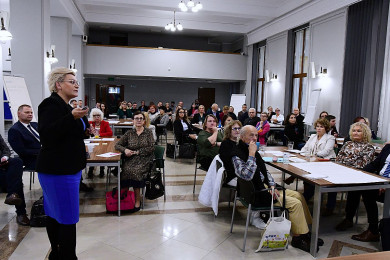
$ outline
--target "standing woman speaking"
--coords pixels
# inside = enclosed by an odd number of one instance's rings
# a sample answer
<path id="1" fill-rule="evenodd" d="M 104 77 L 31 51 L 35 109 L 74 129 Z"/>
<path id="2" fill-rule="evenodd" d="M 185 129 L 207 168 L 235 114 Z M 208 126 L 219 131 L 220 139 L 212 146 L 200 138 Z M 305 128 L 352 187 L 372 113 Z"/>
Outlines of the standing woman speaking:
<path id="1" fill-rule="evenodd" d="M 79 187 L 82 170 L 86 167 L 86 154 L 85 145 L 83 139 L 89 136 L 86 134 L 89 129 L 88 121 L 86 117 L 89 109 L 76 108 L 72 109 L 68 104 L 69 100 L 78 96 L 79 84 L 72 70 L 65 68 L 55 68 L 50 73 L 48 80 L 49 89 L 51 93 L 50 97 L 44 99 L 38 108 L 38 127 L 40 135 L 41 149 L 38 157 L 36 169 L 43 192 L 44 200 L 44 208 L 45 212 L 48 217 L 46 229 L 51 245 L 51 252 L 48 259 L 63 259 L 70 260 L 77 259 L 76 254 L 76 224 L 79 220 Z"/>

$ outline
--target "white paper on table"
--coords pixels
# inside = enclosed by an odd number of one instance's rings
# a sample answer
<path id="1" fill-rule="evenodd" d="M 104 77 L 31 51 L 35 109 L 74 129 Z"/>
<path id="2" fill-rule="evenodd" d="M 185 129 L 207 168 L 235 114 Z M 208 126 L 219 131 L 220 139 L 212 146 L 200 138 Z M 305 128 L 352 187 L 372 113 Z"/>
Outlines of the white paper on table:
<path id="1" fill-rule="evenodd" d="M 293 149 L 291 150 L 285 150 L 292 153 L 298 153 L 302 152 L 299 150 Z"/>
<path id="2" fill-rule="evenodd" d="M 99 155 L 95 155 L 97 156 L 109 158 L 107 157 L 113 157 L 121 154 L 119 153 L 108 152 L 108 153 L 101 154 Z"/>
<path id="3" fill-rule="evenodd" d="M 289 157 L 289 160 L 296 163 L 306 163 L 307 161 L 303 159 L 295 157 Z"/>
<path id="4" fill-rule="evenodd" d="M 103 138 L 100 140 L 105 141 L 113 141 L 116 139 L 114 138 Z"/>
<path id="5" fill-rule="evenodd" d="M 108 120 L 108 123 L 111 124 L 117 124 L 121 121 Z"/>
<path id="6" fill-rule="evenodd" d="M 89 144 L 91 142 L 88 140 L 84 140 L 85 145 L 86 144 Z"/>
<path id="7" fill-rule="evenodd" d="M 86 145 L 88 146 L 96 146 L 100 144 L 98 143 L 91 143 L 91 142 Z"/>
<path id="8" fill-rule="evenodd" d="M 300 163 L 291 163 L 291 165 L 302 170 L 306 171 L 310 173 L 312 177 L 321 176 L 328 176 L 322 178 L 334 184 L 356 184 L 367 183 L 384 182 L 384 180 L 375 176 L 370 175 L 354 169 L 350 168 L 331 162 L 309 162 L 304 164 Z"/>
<path id="9" fill-rule="evenodd" d="M 266 151 L 266 153 L 269 153 L 274 155 L 275 156 L 282 156 L 285 154 L 283 152 L 279 151 Z"/>
<path id="10" fill-rule="evenodd" d="M 133 123 L 131 122 L 121 122 L 123 123 L 119 123 L 122 124 L 129 125 L 133 125 Z"/>

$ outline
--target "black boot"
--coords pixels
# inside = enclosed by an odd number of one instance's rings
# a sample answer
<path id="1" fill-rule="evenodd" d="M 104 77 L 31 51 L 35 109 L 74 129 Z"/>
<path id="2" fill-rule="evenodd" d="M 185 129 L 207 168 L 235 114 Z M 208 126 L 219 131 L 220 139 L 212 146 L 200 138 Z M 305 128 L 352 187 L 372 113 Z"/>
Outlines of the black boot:
<path id="1" fill-rule="evenodd" d="M 104 167 L 100 167 L 100 171 L 99 178 L 103 178 L 104 176 Z"/>
<path id="2" fill-rule="evenodd" d="M 93 176 L 94 167 L 89 167 L 88 174 L 88 179 L 93 179 L 93 178 L 94 174 Z"/>

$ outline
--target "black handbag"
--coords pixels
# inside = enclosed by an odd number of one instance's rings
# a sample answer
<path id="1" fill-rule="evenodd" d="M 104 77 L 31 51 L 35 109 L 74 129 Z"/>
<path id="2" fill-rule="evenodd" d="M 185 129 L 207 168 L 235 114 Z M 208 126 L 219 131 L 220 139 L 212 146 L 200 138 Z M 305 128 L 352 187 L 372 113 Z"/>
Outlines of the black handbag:
<path id="1" fill-rule="evenodd" d="M 47 222 L 47 217 L 45 214 L 43 202 L 43 195 L 40 199 L 34 202 L 31 209 L 30 220 L 30 226 L 35 227 L 45 227 Z"/>
<path id="2" fill-rule="evenodd" d="M 194 144 L 188 143 L 183 143 L 179 148 L 179 157 L 182 158 L 191 159 L 195 158 L 196 146 Z"/>
<path id="3" fill-rule="evenodd" d="M 173 144 L 167 144 L 166 151 L 166 157 L 170 158 L 174 158 L 175 149 L 175 145 Z"/>
<path id="4" fill-rule="evenodd" d="M 390 218 L 383 218 L 382 220 L 381 218 L 379 225 L 379 229 L 381 236 L 382 250 L 385 251 L 390 251 Z"/>
<path id="5" fill-rule="evenodd" d="M 145 181 L 146 188 L 145 197 L 149 200 L 154 200 L 164 195 L 165 191 L 164 185 L 163 185 L 162 181 L 161 172 L 157 170 L 152 170 L 152 171 L 148 176 Z"/>

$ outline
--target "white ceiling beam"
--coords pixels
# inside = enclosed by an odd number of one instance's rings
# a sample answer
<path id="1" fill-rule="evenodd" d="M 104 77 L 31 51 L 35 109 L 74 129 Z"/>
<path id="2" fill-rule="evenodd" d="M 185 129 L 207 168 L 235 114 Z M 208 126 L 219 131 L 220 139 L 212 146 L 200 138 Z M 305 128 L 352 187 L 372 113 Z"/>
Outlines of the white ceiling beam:
<path id="1" fill-rule="evenodd" d="M 75 35 L 81 35 L 85 34 L 86 24 L 86 23 L 83 17 L 72 0 L 58 0 L 62 5 L 64 9 L 64 10 L 68 15 L 68 16 L 72 21 L 73 22 L 72 27 L 72 33 Z"/>

